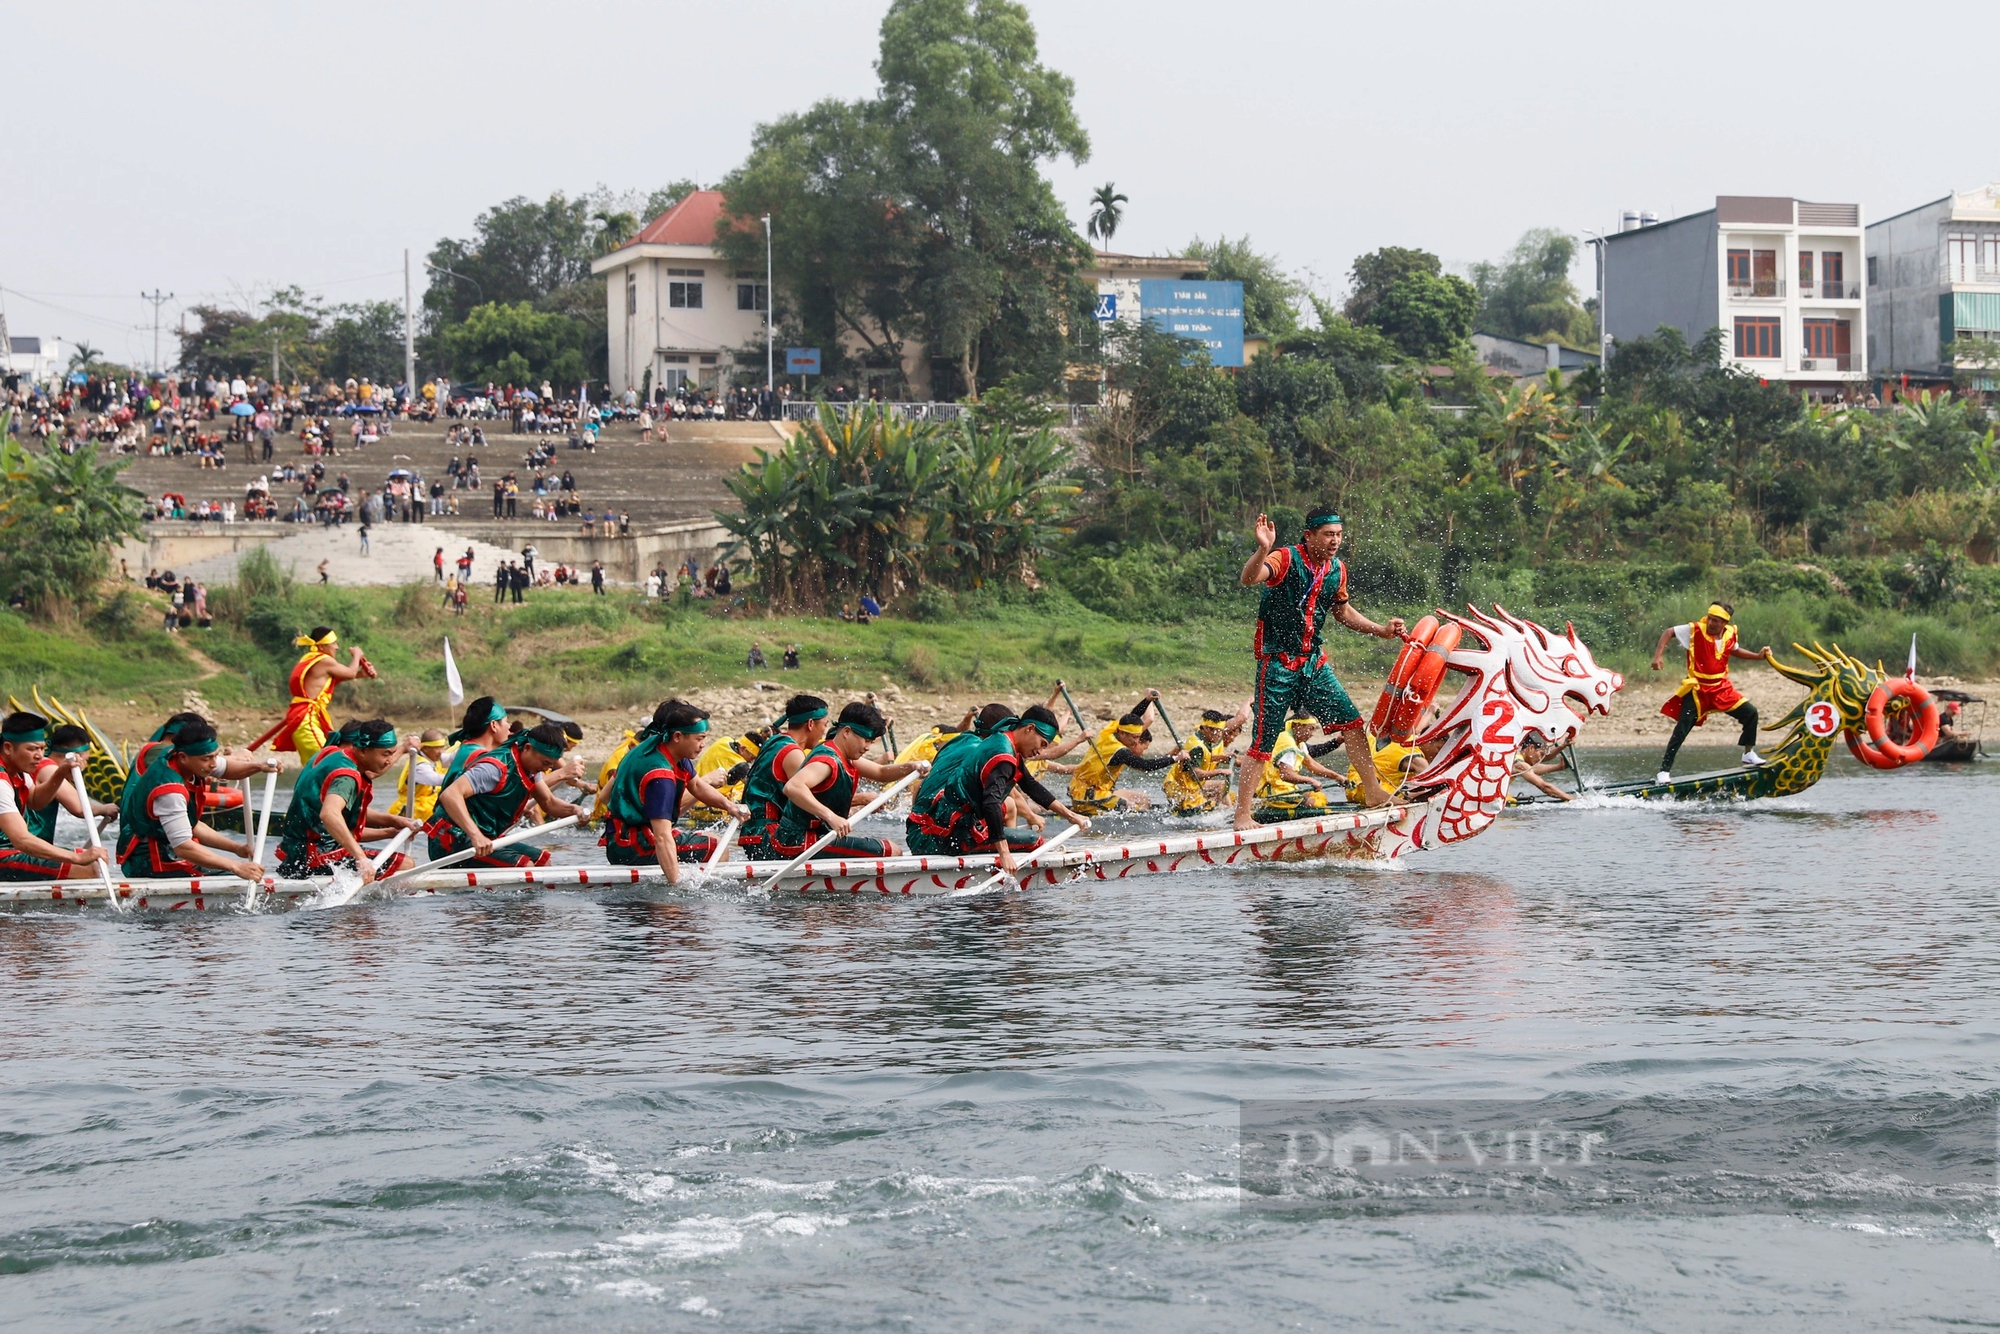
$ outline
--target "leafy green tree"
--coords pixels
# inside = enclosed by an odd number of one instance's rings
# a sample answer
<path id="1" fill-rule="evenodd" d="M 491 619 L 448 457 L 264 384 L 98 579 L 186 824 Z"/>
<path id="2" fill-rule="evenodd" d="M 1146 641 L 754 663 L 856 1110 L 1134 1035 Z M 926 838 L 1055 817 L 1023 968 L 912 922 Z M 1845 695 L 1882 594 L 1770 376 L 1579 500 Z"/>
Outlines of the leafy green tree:
<path id="1" fill-rule="evenodd" d="M 1241 282 L 1244 287 L 1244 314 L 1246 330 L 1284 339 L 1299 331 L 1297 303 L 1304 294 L 1303 285 L 1283 271 L 1276 258 L 1255 252 L 1247 235 L 1235 242 L 1224 236 L 1211 243 L 1196 237 L 1185 249 L 1185 255 L 1204 261 L 1210 279 Z"/>
<path id="2" fill-rule="evenodd" d="M 1594 319 L 1581 303 L 1569 273 L 1577 252 L 1576 239 L 1555 229 L 1530 229 L 1500 263 L 1481 262 L 1472 266 L 1471 279 L 1481 298 L 1476 327 L 1483 331 L 1536 342 L 1558 341 L 1572 347 L 1585 348 L 1595 344 Z"/>
<path id="3" fill-rule="evenodd" d="M 18 595 L 45 614 L 63 605 L 89 605 L 97 599 L 97 586 L 109 571 L 112 547 L 120 540 L 141 534 L 141 494 L 118 480 L 131 459 L 101 460 L 93 443 L 68 451 L 47 445 L 23 447 L 12 434 L 12 412 L 0 413 L 0 592 L 10 599 Z"/>
<path id="4" fill-rule="evenodd" d="M 1422 362 L 1446 361 L 1471 334 L 1479 297 L 1471 283 L 1454 275 L 1411 272 L 1398 279 L 1371 308 L 1366 321 L 1390 339 L 1406 356 Z"/>
<path id="5" fill-rule="evenodd" d="M 1352 290 L 1342 312 L 1351 323 L 1358 325 L 1372 323 L 1371 316 L 1375 308 L 1402 279 L 1412 275 L 1439 276 L 1442 272 L 1441 262 L 1437 256 L 1426 251 L 1399 247 L 1385 247 L 1355 259 L 1350 274 Z"/>
<path id="6" fill-rule="evenodd" d="M 442 351 L 460 379 L 519 385 L 539 384 L 544 378 L 559 386 L 574 384 L 583 377 L 588 329 L 570 316 L 538 309 L 526 301 L 507 304 L 491 303 L 473 308 L 462 322 L 446 327 L 441 338 Z"/>
<path id="7" fill-rule="evenodd" d="M 590 201 L 556 192 L 540 203 L 516 196 L 477 215 L 472 238 L 439 240 L 427 259 L 436 272 L 424 296 L 424 308 L 434 330 L 464 320 L 475 306 L 486 304 L 540 303 L 563 287 L 588 281 L 590 265 L 596 255 Z"/>

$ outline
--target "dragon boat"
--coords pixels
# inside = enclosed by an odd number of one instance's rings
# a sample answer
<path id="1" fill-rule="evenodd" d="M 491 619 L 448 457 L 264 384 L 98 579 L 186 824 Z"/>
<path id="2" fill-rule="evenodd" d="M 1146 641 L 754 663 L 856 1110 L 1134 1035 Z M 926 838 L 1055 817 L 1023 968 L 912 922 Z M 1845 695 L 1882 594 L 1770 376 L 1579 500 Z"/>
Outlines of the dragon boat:
<path id="1" fill-rule="evenodd" d="M 1806 663 L 1794 666 L 1771 656 L 1769 664 L 1785 678 L 1808 687 L 1808 692 L 1787 714 L 1762 730 L 1791 729 L 1780 743 L 1769 750 L 1764 766 L 1735 768 L 1690 775 L 1664 783 L 1641 781 L 1589 787 L 1590 793 L 1681 800 L 1725 798 L 1754 799 L 1792 795 L 1814 786 L 1823 776 L 1833 753 L 1834 737 L 1842 736 L 1852 754 L 1870 767 L 1887 770 L 1925 759 L 1936 743 L 1938 710 L 1933 696 L 1912 680 L 1891 677 L 1879 664 L 1872 668 L 1835 646 L 1794 646 Z M 1908 740 L 1892 739 L 1899 732 Z"/>
<path id="2" fill-rule="evenodd" d="M 1216 829 L 1122 842 L 1064 844 L 1023 871 L 1018 882 L 1025 889 L 1080 878 L 1117 879 L 1190 870 L 1338 859 L 1391 859 L 1477 837 L 1503 812 L 1513 756 L 1531 729 L 1561 746 L 1573 740 L 1587 716 L 1606 714 L 1624 678 L 1599 666 L 1570 625 L 1559 635 L 1494 606 L 1490 615 L 1468 607 L 1465 616 L 1436 612 L 1461 632 L 1447 656 L 1447 679 L 1464 678 L 1438 720 L 1416 739 L 1424 747 L 1436 743 L 1435 758 L 1404 787 L 1405 800 L 1377 809 L 1330 810 L 1245 831 Z M 982 856 L 843 858 L 808 861 L 772 880 L 782 863 L 725 863 L 697 882 L 713 890 L 768 890 L 794 896 L 930 897 L 975 892 L 992 879 L 996 859 Z M 266 879 L 257 885 L 230 877 L 132 880 L 112 878 L 0 885 L 0 904 L 76 904 L 173 911 L 353 901 L 371 893 L 352 876 L 346 889 L 329 879 Z M 660 868 L 592 865 L 417 872 L 390 892 L 435 895 L 493 890 L 588 889 L 663 882 Z"/>
<path id="3" fill-rule="evenodd" d="M 59 723 L 80 726 L 90 736 L 90 748 L 85 758 L 84 787 L 91 800 L 113 806 L 119 802 L 130 773 L 133 750 L 122 743 L 115 747 L 81 709 L 69 709 L 52 695 L 45 701 L 36 686 L 32 688 L 34 711 Z M 244 832 L 243 814 L 247 800 L 246 789 L 213 783 L 204 794 L 203 819 L 213 828 L 227 832 Z M 18 712 L 24 708 L 17 697 L 8 696 L 9 709 Z"/>

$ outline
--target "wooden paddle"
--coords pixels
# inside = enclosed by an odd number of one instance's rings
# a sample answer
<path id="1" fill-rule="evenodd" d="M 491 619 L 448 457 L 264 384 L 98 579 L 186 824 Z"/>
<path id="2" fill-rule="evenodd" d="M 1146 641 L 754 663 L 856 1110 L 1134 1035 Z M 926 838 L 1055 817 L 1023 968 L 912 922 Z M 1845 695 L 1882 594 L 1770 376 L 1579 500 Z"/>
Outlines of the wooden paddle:
<path id="1" fill-rule="evenodd" d="M 1103 764 L 1109 766 L 1109 757 L 1103 754 L 1098 744 L 1094 730 L 1087 724 L 1066 687 L 1066 683 L 1058 681 L 1058 688 L 1084 736 L 1089 738 L 1092 751 Z"/>
<path id="2" fill-rule="evenodd" d="M 1018 872 L 1026 870 L 1043 857 L 1082 830 L 1085 826 L 1073 823 L 1069 828 L 1035 849 L 1024 859 L 1018 862 L 1015 874 L 1001 869 L 980 884 L 964 890 L 954 891 L 954 896 L 971 896 L 985 891 L 1002 879 L 1011 879 L 1019 886 Z"/>
<path id="3" fill-rule="evenodd" d="M 700 871 L 701 876 L 704 881 L 712 876 L 715 870 L 721 863 L 740 829 L 742 822 L 741 818 L 731 817 L 717 843 L 717 847 Z"/>
<path id="4" fill-rule="evenodd" d="M 102 847 L 91 800 L 86 789 L 81 765 L 71 761 L 71 778 L 82 803 L 85 825 L 90 846 L 97 849 Z M 102 883 L 114 911 L 123 912 L 127 909 L 120 899 L 112 878 L 108 861 L 98 863 Z"/>
<path id="5" fill-rule="evenodd" d="M 850 824 L 855 824 L 887 803 L 912 782 L 921 777 L 922 773 L 912 773 L 892 784 L 859 812 L 849 817 Z M 805 851 L 763 881 L 763 886 L 767 888 L 795 868 L 809 860 L 815 853 L 839 836 L 836 831 L 829 829 L 827 833 L 808 847 Z"/>
<path id="6" fill-rule="evenodd" d="M 261 863 L 267 835 L 270 814 L 274 799 L 277 771 L 266 771 L 261 809 L 258 815 L 250 859 Z M 248 814 L 246 810 L 246 831 L 248 826 Z"/>
<path id="7" fill-rule="evenodd" d="M 477 855 L 474 848 L 466 848 L 457 853 L 410 868 L 375 883 L 377 891 L 385 891 L 416 876 L 468 860 Z M 519 829 L 494 839 L 490 848 L 496 850 L 538 835 L 550 833 L 575 825 L 582 816 L 571 815 L 543 824 Z"/>

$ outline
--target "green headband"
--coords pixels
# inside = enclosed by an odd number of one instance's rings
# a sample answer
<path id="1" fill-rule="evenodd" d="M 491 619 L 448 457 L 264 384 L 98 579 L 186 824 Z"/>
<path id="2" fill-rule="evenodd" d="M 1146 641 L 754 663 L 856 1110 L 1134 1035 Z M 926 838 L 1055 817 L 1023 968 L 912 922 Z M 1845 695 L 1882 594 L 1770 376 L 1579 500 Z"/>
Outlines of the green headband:
<path id="1" fill-rule="evenodd" d="M 347 745 L 370 749 L 395 747 L 398 743 L 398 737 L 393 725 L 377 735 L 357 726 L 347 729 L 342 729 L 336 738 L 329 738 L 336 744 Z"/>
<path id="2" fill-rule="evenodd" d="M 1339 524 L 1343 522 L 1340 515 L 1331 511 L 1324 511 L 1307 515 L 1304 525 L 1305 531 L 1311 531 L 1330 524 Z"/>
<path id="3" fill-rule="evenodd" d="M 491 710 L 486 721 L 488 725 L 505 719 L 507 711 L 500 705 L 496 703 L 491 706 Z M 445 739 L 449 742 L 459 742 L 465 740 L 469 734 L 464 728 L 453 730 Z"/>
<path id="4" fill-rule="evenodd" d="M 170 721 L 161 725 L 150 739 L 156 742 L 170 739 L 177 734 L 184 722 L 174 722 Z"/>
<path id="5" fill-rule="evenodd" d="M 797 715 L 788 714 L 780 716 L 775 725 L 782 727 L 795 727 L 814 720 L 828 717 L 828 709 L 824 705 L 813 710 Z"/>
<path id="6" fill-rule="evenodd" d="M 706 718 L 698 718 L 693 723 L 683 726 L 669 729 L 668 733 L 670 737 L 675 735 L 703 734 L 710 730 L 710 721 Z"/>
<path id="7" fill-rule="evenodd" d="M 0 733 L 0 740 L 12 744 L 32 744 L 46 742 L 48 734 L 45 728 L 38 728 L 32 731 Z"/>
<path id="8" fill-rule="evenodd" d="M 880 739 L 882 731 L 863 724 L 844 720 L 835 724 L 829 735 L 836 734 L 843 729 L 853 732 L 871 742 Z"/>
<path id="9" fill-rule="evenodd" d="M 54 748 L 57 754 L 75 754 L 88 753 L 91 744 L 87 741 L 71 741 Z"/>
<path id="10" fill-rule="evenodd" d="M 1047 742 L 1055 741 L 1059 733 L 1059 727 L 1055 724 L 1039 719 L 1026 719 L 1025 724 L 1034 727 Z"/>
<path id="11" fill-rule="evenodd" d="M 218 752 L 219 744 L 215 738 L 211 737 L 201 741 L 190 743 L 183 743 L 177 737 L 172 748 L 175 753 L 193 756 L 209 755 Z"/>
<path id="12" fill-rule="evenodd" d="M 550 743 L 530 733 L 523 733 L 517 744 L 527 745 L 549 759 L 562 759 L 565 753 L 564 747 L 559 743 Z"/>

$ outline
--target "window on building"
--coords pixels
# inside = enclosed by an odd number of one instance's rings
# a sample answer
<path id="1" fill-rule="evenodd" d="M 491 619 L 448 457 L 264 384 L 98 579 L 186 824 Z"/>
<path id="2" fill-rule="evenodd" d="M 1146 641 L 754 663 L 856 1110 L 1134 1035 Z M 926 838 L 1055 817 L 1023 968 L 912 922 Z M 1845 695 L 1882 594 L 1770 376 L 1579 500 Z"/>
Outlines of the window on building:
<path id="1" fill-rule="evenodd" d="M 636 315 L 637 302 L 636 297 L 637 285 L 635 276 L 629 272 L 626 276 L 625 287 L 625 311 L 628 316 Z"/>
<path id="2" fill-rule="evenodd" d="M 1867 282 L 1870 287 L 1878 285 L 1877 262 L 1877 257 L 1869 256 L 1866 260 L 1866 270 Z"/>
<path id="3" fill-rule="evenodd" d="M 1844 282 L 1844 254 L 1840 252 L 1822 252 L 1820 256 L 1820 264 L 1823 281 L 1837 285 Z"/>
<path id="4" fill-rule="evenodd" d="M 705 270 L 701 268 L 681 268 L 670 267 L 665 270 L 669 277 L 689 277 L 700 278 L 705 276 Z"/>
<path id="5" fill-rule="evenodd" d="M 1746 359 L 1777 359 L 1782 357 L 1779 319 L 1774 317 L 1740 317 L 1735 320 L 1735 356 Z"/>
<path id="6" fill-rule="evenodd" d="M 1819 318 L 1810 318 L 1803 321 L 1803 356 L 1814 359 L 1844 357 L 1851 353 L 1851 321 Z"/>
<path id="7" fill-rule="evenodd" d="M 1758 296 L 1770 296 L 1783 295 L 1778 278 L 1778 252 L 1774 250 L 1752 250 L 1752 294 Z"/>
<path id="8" fill-rule="evenodd" d="M 1798 276 L 1802 290 L 1809 290 L 1814 281 L 1814 252 L 1802 248 L 1798 253 Z"/>
<path id="9" fill-rule="evenodd" d="M 1728 285 L 1732 287 L 1746 287 L 1750 285 L 1750 251 L 1746 248 L 1727 250 Z"/>
<path id="10" fill-rule="evenodd" d="M 680 309 L 703 309 L 703 283 L 696 281 L 673 281 L 668 284 L 669 307 Z"/>
<path id="11" fill-rule="evenodd" d="M 768 307 L 768 287 L 761 283 L 737 283 L 737 299 L 739 311 L 765 311 Z"/>

